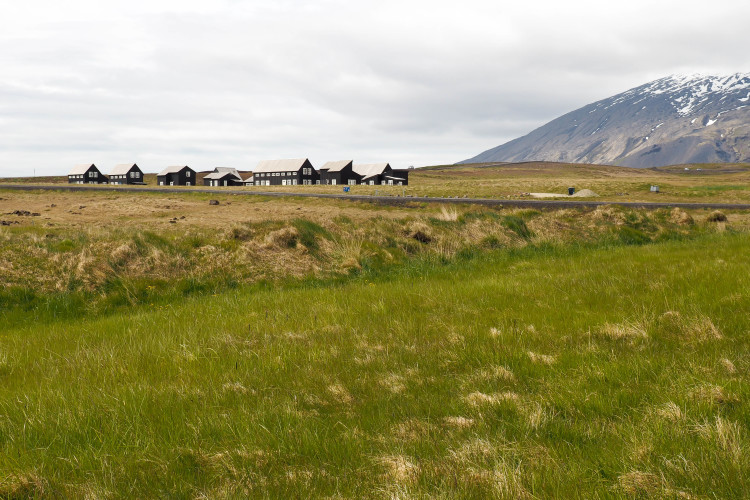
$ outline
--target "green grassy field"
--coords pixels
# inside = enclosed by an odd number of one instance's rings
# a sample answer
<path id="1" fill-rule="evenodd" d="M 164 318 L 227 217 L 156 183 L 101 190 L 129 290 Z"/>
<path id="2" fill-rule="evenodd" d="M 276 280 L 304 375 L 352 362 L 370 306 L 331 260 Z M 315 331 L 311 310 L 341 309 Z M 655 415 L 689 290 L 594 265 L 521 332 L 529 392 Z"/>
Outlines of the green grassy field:
<path id="1" fill-rule="evenodd" d="M 750 489 L 750 236 L 745 232 L 707 231 L 644 240 L 634 233 L 591 241 L 502 245 L 497 249 L 418 255 L 395 266 L 352 274 L 346 279 L 323 278 L 276 285 L 250 285 L 194 296 L 178 296 L 156 304 L 140 303 L 97 317 L 15 323 L 0 330 L 0 498 L 155 498 L 265 498 L 742 498 Z"/>

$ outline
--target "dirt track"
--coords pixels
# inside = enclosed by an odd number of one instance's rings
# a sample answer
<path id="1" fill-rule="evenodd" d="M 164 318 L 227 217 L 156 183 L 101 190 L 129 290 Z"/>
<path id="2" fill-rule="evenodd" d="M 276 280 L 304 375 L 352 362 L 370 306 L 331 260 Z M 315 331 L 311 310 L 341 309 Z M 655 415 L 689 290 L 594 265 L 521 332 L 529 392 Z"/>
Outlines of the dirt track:
<path id="1" fill-rule="evenodd" d="M 223 195 L 286 197 L 324 198 L 344 200 L 361 201 L 394 205 L 401 205 L 411 203 L 472 204 L 521 208 L 557 209 L 562 208 L 594 208 L 607 205 L 617 205 L 636 208 L 653 209 L 679 207 L 685 209 L 717 209 L 750 210 L 750 204 L 730 203 L 645 202 L 588 201 L 548 200 L 516 200 L 477 198 L 406 197 L 390 196 L 354 195 L 292 192 L 275 192 L 223 190 L 219 188 L 204 188 L 156 187 L 63 185 L 32 185 L 0 184 L 0 190 L 34 191 L 38 190 L 61 191 L 90 191 L 125 192 L 129 194 L 140 192 L 172 194 L 179 193 L 203 193 Z"/>

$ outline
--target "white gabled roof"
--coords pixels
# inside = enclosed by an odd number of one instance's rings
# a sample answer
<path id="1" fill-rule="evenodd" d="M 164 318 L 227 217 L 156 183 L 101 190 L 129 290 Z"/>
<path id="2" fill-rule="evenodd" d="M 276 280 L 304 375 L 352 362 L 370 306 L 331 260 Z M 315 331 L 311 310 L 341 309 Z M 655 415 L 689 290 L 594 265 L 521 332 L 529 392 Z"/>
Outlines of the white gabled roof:
<path id="1" fill-rule="evenodd" d="M 186 166 L 169 166 L 157 174 L 158 176 L 162 176 L 174 173 L 177 173 L 181 171 L 181 170 L 185 168 L 190 168 Z"/>
<path id="2" fill-rule="evenodd" d="M 257 166 L 253 171 L 254 174 L 258 173 L 296 171 L 300 169 L 307 160 L 308 159 L 305 158 L 301 159 L 270 160 L 260 161 Z"/>
<path id="3" fill-rule="evenodd" d="M 390 165 L 386 162 L 384 163 L 362 164 L 357 164 L 353 165 L 353 169 L 355 173 L 363 176 L 363 179 L 382 174 L 386 169 Z"/>
<path id="4" fill-rule="evenodd" d="M 247 183 L 252 182 L 254 182 L 254 175 L 250 175 L 250 176 L 243 181 L 243 182 Z"/>
<path id="5" fill-rule="evenodd" d="M 137 167 L 137 164 L 133 163 L 129 163 L 127 164 L 119 164 L 115 166 L 109 174 L 110 175 L 124 175 L 128 173 L 133 167 Z"/>
<path id="6" fill-rule="evenodd" d="M 74 166 L 71 170 L 68 175 L 81 175 L 86 173 L 90 167 L 95 166 L 92 162 L 91 164 L 81 164 Z"/>
<path id="7" fill-rule="evenodd" d="M 235 168 L 221 167 L 216 167 L 214 171 L 206 175 L 203 179 L 220 179 L 229 174 L 231 175 L 239 181 L 243 181 L 239 173 Z"/>
<path id="8" fill-rule="evenodd" d="M 322 170 L 328 170 L 328 172 L 337 172 L 342 170 L 354 162 L 351 160 L 342 160 L 340 161 L 334 161 L 328 162 L 319 169 Z"/>

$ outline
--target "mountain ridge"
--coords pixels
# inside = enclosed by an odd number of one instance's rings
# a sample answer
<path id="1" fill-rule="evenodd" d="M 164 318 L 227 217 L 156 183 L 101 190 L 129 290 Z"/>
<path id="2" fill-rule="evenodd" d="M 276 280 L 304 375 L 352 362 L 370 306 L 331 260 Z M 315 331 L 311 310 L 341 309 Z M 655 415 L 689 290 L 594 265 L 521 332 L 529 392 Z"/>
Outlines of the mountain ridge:
<path id="1" fill-rule="evenodd" d="M 549 161 L 604 164 L 635 167 L 654 167 L 686 163 L 741 162 L 750 160 L 750 72 L 722 76 L 698 74 L 688 75 L 671 75 L 628 90 L 614 96 L 597 101 L 565 114 L 523 136 L 486 151 L 459 163 L 470 163 L 500 161 Z"/>

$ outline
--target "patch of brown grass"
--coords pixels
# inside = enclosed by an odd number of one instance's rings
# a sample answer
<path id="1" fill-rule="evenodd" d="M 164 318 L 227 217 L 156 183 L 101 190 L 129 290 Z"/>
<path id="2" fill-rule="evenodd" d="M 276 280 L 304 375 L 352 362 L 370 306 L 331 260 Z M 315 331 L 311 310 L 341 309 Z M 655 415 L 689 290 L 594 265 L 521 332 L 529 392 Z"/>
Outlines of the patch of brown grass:
<path id="1" fill-rule="evenodd" d="M 421 472 L 420 467 L 409 458 L 401 455 L 391 455 L 382 457 L 378 460 L 379 464 L 385 468 L 386 476 L 391 480 L 401 484 L 411 484 L 416 482 Z"/>
<path id="2" fill-rule="evenodd" d="M 346 387 L 339 383 L 335 383 L 328 386 L 328 391 L 333 397 L 336 401 L 342 404 L 348 405 L 353 403 L 354 399 Z"/>
<path id="3" fill-rule="evenodd" d="M 476 421 L 472 418 L 460 416 L 446 416 L 443 420 L 446 426 L 461 429 L 466 429 L 472 427 Z"/>
<path id="4" fill-rule="evenodd" d="M 517 403 L 520 398 L 518 394 L 508 391 L 500 393 L 486 394 L 478 391 L 469 394 L 463 398 L 470 406 L 477 407 L 492 405 L 495 405 L 506 402 Z"/>
<path id="5" fill-rule="evenodd" d="M 556 356 L 552 355 L 548 355 L 535 353 L 531 351 L 528 351 L 527 354 L 530 360 L 534 363 L 546 365 L 550 366 L 554 364 L 557 360 Z"/>
<path id="6" fill-rule="evenodd" d="M 627 495 L 631 497 L 644 497 L 648 498 L 655 497 L 661 489 L 662 484 L 658 476 L 652 473 L 639 471 L 632 471 L 618 476 L 618 482 L 619 488 Z"/>
<path id="7" fill-rule="evenodd" d="M 627 322 L 625 323 L 613 324 L 607 323 L 601 327 L 601 333 L 608 338 L 615 340 L 627 340 L 644 339 L 648 338 L 648 336 L 645 325 L 640 322 Z"/>
<path id="8" fill-rule="evenodd" d="M 721 340 L 722 334 L 710 318 L 704 315 L 684 316 L 676 311 L 668 311 L 661 315 L 657 321 L 657 325 L 661 333 L 676 340 L 700 343 L 715 340 Z"/>

